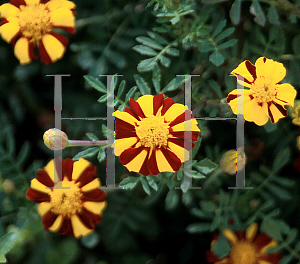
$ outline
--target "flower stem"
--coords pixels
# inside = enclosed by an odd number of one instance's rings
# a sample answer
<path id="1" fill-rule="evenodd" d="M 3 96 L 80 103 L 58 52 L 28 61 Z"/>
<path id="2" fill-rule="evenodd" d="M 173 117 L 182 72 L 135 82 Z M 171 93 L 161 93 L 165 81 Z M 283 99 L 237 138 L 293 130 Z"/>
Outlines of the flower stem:
<path id="1" fill-rule="evenodd" d="M 76 140 L 68 140 L 68 143 L 66 147 L 70 147 L 83 146 L 103 146 L 111 144 L 113 142 L 107 141 L 109 140 L 99 141 L 94 140 L 92 141 Z"/>

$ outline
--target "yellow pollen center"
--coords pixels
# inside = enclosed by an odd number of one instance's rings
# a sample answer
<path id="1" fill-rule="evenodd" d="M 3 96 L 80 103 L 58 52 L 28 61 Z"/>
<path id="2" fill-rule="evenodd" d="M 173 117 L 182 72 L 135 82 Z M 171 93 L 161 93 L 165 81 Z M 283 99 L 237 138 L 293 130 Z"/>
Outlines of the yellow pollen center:
<path id="1" fill-rule="evenodd" d="M 255 246 L 251 243 L 243 241 L 239 241 L 239 242 L 232 246 L 230 253 L 230 258 L 231 264 L 242 264 L 240 263 L 247 264 L 256 264 L 257 262 L 257 252 Z"/>
<path id="2" fill-rule="evenodd" d="M 74 214 L 81 211 L 82 205 L 81 197 L 82 195 L 79 188 L 78 187 L 79 183 L 74 184 L 74 181 L 69 181 L 65 178 L 63 182 L 58 182 L 50 193 L 50 202 L 52 207 L 51 212 L 57 214 L 61 214 L 64 216 L 69 216 L 69 217 Z"/>
<path id="3" fill-rule="evenodd" d="M 42 36 L 43 35 L 51 30 L 50 18 L 50 14 L 48 10 L 47 11 L 44 4 L 40 4 L 36 6 L 31 5 L 27 6 L 21 5 L 20 8 L 20 13 L 18 14 L 19 22 L 21 29 L 23 35 L 27 37 L 31 37 L 36 40 L 40 40 Z"/>
<path id="4" fill-rule="evenodd" d="M 275 85 L 273 80 L 272 82 L 272 78 L 268 78 L 264 77 L 260 76 L 262 77 L 258 77 L 252 85 L 251 88 L 252 94 L 255 100 L 259 103 L 265 103 L 273 101 L 274 97 L 275 99 L 276 91 L 276 83 Z"/>
<path id="5" fill-rule="evenodd" d="M 151 115 L 147 117 L 142 119 L 142 120 L 137 122 L 136 133 L 140 140 L 140 143 L 146 147 L 152 147 L 150 148 L 165 146 L 167 145 L 167 141 L 169 133 L 169 123 L 165 123 L 163 115 L 158 117 L 153 115 Z"/>

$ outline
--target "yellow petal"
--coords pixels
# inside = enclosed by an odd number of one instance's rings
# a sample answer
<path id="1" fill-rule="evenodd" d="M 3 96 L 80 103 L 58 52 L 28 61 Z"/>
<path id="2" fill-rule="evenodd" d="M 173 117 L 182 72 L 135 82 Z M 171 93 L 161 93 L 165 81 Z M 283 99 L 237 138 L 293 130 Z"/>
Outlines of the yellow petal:
<path id="1" fill-rule="evenodd" d="M 271 262 L 262 260 L 258 260 L 258 264 L 274 264 Z"/>
<path id="2" fill-rule="evenodd" d="M 254 79 L 250 72 L 249 71 L 246 65 L 250 63 L 249 61 L 245 61 L 241 63 L 240 63 L 237 68 L 232 71 L 231 74 L 238 75 L 242 76 L 251 83 L 252 83 Z M 240 80 L 241 77 L 240 77 L 237 79 L 240 84 L 246 87 L 251 87 L 251 85 L 246 82 Z"/>
<path id="3" fill-rule="evenodd" d="M 138 120 L 130 114 L 126 112 L 117 110 L 117 111 L 114 112 L 113 115 L 114 116 L 130 124 L 135 126 L 135 123 L 139 121 L 140 120 Z"/>
<path id="4" fill-rule="evenodd" d="M 277 246 L 278 244 L 277 240 L 273 239 L 272 238 L 271 242 L 262 248 L 260 252 L 263 253 L 265 253 L 270 249 Z"/>
<path id="5" fill-rule="evenodd" d="M 115 140 L 114 144 L 114 148 L 115 154 L 116 156 L 120 156 L 123 151 L 129 148 L 138 141 L 138 138 L 136 137 L 130 137 L 128 138 L 124 138 Z"/>
<path id="6" fill-rule="evenodd" d="M 20 11 L 17 7 L 9 3 L 6 3 L 0 6 L 0 12 L 1 18 L 7 18 L 12 16 L 16 16 Z"/>
<path id="7" fill-rule="evenodd" d="M 100 181 L 98 178 L 95 178 L 94 180 L 87 184 L 82 187 L 81 190 L 83 192 L 88 192 L 98 188 L 101 186 Z"/>
<path id="8" fill-rule="evenodd" d="M 257 233 L 258 228 L 258 224 L 257 223 L 253 223 L 247 228 L 246 233 L 246 240 L 250 241 L 248 242 L 253 242 L 254 239 Z"/>
<path id="9" fill-rule="evenodd" d="M 189 151 L 176 144 L 175 144 L 172 142 L 168 142 L 168 146 L 173 153 L 182 161 L 180 162 L 183 162 L 189 159 Z"/>
<path id="10" fill-rule="evenodd" d="M 174 172 L 174 171 L 167 160 L 166 159 L 161 150 L 159 149 L 157 149 L 156 154 L 156 158 L 158 170 L 161 172 Z"/>
<path id="11" fill-rule="evenodd" d="M 148 153 L 147 150 L 144 149 L 131 161 L 125 165 L 129 171 L 139 172 L 145 160 Z"/>
<path id="12" fill-rule="evenodd" d="M 139 103 L 140 106 L 144 113 L 146 117 L 150 115 L 153 115 L 153 95 L 145 95 L 141 97 L 135 102 Z"/>
<path id="13" fill-rule="evenodd" d="M 30 187 L 35 190 L 45 193 L 50 193 L 51 191 L 51 189 L 38 181 L 35 177 L 32 181 L 31 179 L 31 185 Z"/>
<path id="14" fill-rule="evenodd" d="M 83 206 L 88 210 L 93 213 L 99 215 L 103 214 L 102 213 L 106 207 L 107 206 L 107 202 L 84 202 Z"/>
<path id="15" fill-rule="evenodd" d="M 71 10 L 76 8 L 76 6 L 73 2 L 69 1 L 61 0 L 52 0 L 46 3 L 46 7 L 47 7 L 49 11 L 52 11 L 61 7 L 63 7 Z"/>
<path id="16" fill-rule="evenodd" d="M 236 89 L 234 90 L 228 94 L 227 101 L 231 96 L 242 95 L 243 90 L 244 92 L 244 106 L 251 100 L 249 96 L 253 94 L 252 93 L 250 90 L 243 89 Z M 237 114 L 237 104 L 240 102 L 236 100 L 239 98 L 234 98 L 236 99 L 230 100 L 228 104 L 229 104 L 231 108 L 233 113 L 236 114 Z M 239 113 L 241 112 L 239 108 Z"/>
<path id="17" fill-rule="evenodd" d="M 46 51 L 50 58 L 52 62 L 54 62 L 61 58 L 62 58 L 66 48 L 65 47 L 58 39 L 53 36 L 49 34 L 47 34 L 43 36 L 41 40 L 44 46 Z"/>
<path id="18" fill-rule="evenodd" d="M 268 121 L 269 118 L 267 114 L 266 115 L 267 109 L 267 104 L 265 103 L 263 103 L 262 107 L 258 105 L 258 103 L 254 100 L 252 100 L 245 104 L 244 114 L 244 118 L 246 121 L 253 122 L 258 125 L 260 126 L 265 125 Z"/>
<path id="19" fill-rule="evenodd" d="M 42 218 L 46 213 L 48 213 L 52 207 L 51 203 L 47 202 L 41 202 L 43 203 L 38 203 L 37 208 L 39 214 Z"/>
<path id="20" fill-rule="evenodd" d="M 238 241 L 238 239 L 234 232 L 230 229 L 227 229 L 227 228 L 223 230 L 223 234 L 225 237 L 230 243 L 232 245 L 236 244 Z"/>
<path id="21" fill-rule="evenodd" d="M 285 117 L 278 109 L 274 104 L 271 104 L 269 108 L 272 114 L 274 121 L 275 124 L 280 118 L 284 118 Z"/>
<path id="22" fill-rule="evenodd" d="M 92 164 L 88 161 L 82 158 L 78 160 L 79 161 L 74 162 L 73 167 L 72 180 L 76 180 L 80 177 L 82 173 L 87 167 L 91 165 Z"/>
<path id="23" fill-rule="evenodd" d="M 27 6 L 30 5 L 34 5 L 35 6 L 40 4 L 40 0 L 25 0 L 25 2 Z"/>
<path id="24" fill-rule="evenodd" d="M 184 112 L 186 108 L 184 105 L 177 103 L 174 104 L 168 109 L 164 115 L 165 120 L 169 122 L 169 121 L 173 121 L 173 120 Z"/>
<path id="25" fill-rule="evenodd" d="M 76 26 L 75 25 L 75 19 L 73 13 L 69 9 L 65 8 L 58 8 L 50 13 L 50 20 L 53 26 L 72 27 Z"/>
<path id="26" fill-rule="evenodd" d="M 230 262 L 229 258 L 225 258 L 221 260 L 214 263 L 215 264 L 229 264 Z"/>
<path id="27" fill-rule="evenodd" d="M 20 29 L 20 28 L 19 24 L 12 22 L 8 22 L 0 27 L 0 33 L 2 38 L 8 43 L 10 43 L 15 36 L 19 33 Z"/>
<path id="28" fill-rule="evenodd" d="M 279 99 L 275 101 L 280 104 L 284 104 L 281 100 L 285 101 L 291 107 L 295 106 L 294 105 L 294 101 L 297 93 L 293 86 L 287 83 L 283 84 L 279 84 L 276 88 L 277 95 L 276 96 L 277 99 Z"/>
<path id="29" fill-rule="evenodd" d="M 63 218 L 62 215 L 59 215 L 56 219 L 54 223 L 53 224 L 49 229 L 51 232 L 57 232 L 61 227 L 63 222 Z"/>
<path id="30" fill-rule="evenodd" d="M 16 42 L 14 49 L 14 53 L 17 58 L 20 62 L 20 64 L 27 64 L 31 62 L 31 59 L 29 53 L 29 43 L 27 39 L 23 37 Z"/>
<path id="31" fill-rule="evenodd" d="M 200 133 L 200 130 L 198 126 L 198 124 L 196 120 L 197 119 L 190 119 L 192 120 L 188 120 L 184 122 L 178 124 L 174 126 L 172 126 L 172 130 L 175 131 L 199 131 Z M 191 127 L 191 130 L 187 129 Z"/>
<path id="32" fill-rule="evenodd" d="M 256 68 L 256 72 L 258 77 L 260 76 L 267 77 L 271 77 L 274 84 L 275 84 L 279 82 L 284 78 L 286 74 L 286 70 L 283 65 L 283 64 L 263 57 L 259 57 L 261 58 L 258 58 L 255 64 Z"/>
<path id="33" fill-rule="evenodd" d="M 93 229 L 89 229 L 84 225 L 76 214 L 72 216 L 71 217 L 71 221 L 73 229 L 73 231 L 75 238 L 80 238 L 81 236 L 85 236 L 93 232 Z"/>

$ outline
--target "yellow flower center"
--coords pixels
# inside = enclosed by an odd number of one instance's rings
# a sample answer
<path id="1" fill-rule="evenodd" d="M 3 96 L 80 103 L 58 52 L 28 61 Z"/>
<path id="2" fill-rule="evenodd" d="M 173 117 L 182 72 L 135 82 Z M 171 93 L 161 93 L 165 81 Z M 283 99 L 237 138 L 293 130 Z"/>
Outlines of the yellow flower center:
<path id="1" fill-rule="evenodd" d="M 18 14 L 19 22 L 21 29 L 23 35 L 27 37 L 31 37 L 36 40 L 40 40 L 42 36 L 43 35 L 51 30 L 50 18 L 50 14 L 48 10 L 47 11 L 44 4 L 40 4 L 36 6 L 29 5 L 29 6 L 20 5 L 20 13 Z"/>
<path id="2" fill-rule="evenodd" d="M 239 241 L 239 242 L 232 246 L 230 254 L 230 258 L 231 264 L 242 264 L 240 263 L 247 264 L 256 264 L 257 262 L 257 252 L 255 246 L 251 243 L 243 241 Z"/>
<path id="3" fill-rule="evenodd" d="M 274 98 L 276 94 L 276 86 L 277 86 L 272 79 L 273 78 L 267 77 L 266 77 L 260 76 L 262 77 L 258 77 L 252 85 L 251 88 L 254 99 L 259 103 L 264 103 L 271 102 Z"/>
<path id="4" fill-rule="evenodd" d="M 81 198 L 82 194 L 79 189 L 78 186 L 79 183 L 75 184 L 74 181 L 69 181 L 65 178 L 62 182 L 58 182 L 50 193 L 50 198 L 51 198 L 50 202 L 52 206 L 51 212 L 57 214 L 61 214 L 64 216 L 70 216 L 76 213 L 81 211 L 81 205 L 82 203 Z"/>
<path id="5" fill-rule="evenodd" d="M 136 133 L 140 140 L 140 143 L 146 147 L 152 147 L 150 148 L 165 146 L 167 145 L 167 141 L 169 133 L 169 123 L 165 123 L 163 115 L 158 117 L 153 115 L 151 115 L 147 117 L 142 119 L 142 120 L 137 122 Z"/>

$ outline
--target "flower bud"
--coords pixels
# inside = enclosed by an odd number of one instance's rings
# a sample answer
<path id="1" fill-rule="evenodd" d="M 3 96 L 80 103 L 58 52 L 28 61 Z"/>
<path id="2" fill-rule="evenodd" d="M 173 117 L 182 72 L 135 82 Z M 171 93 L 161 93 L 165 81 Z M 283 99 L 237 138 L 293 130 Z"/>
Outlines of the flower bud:
<path id="1" fill-rule="evenodd" d="M 290 114 L 293 119 L 292 122 L 295 125 L 300 126 L 300 104 L 299 100 L 295 100 L 294 107 L 291 111 L 290 109 Z"/>
<path id="2" fill-rule="evenodd" d="M 231 175 L 235 175 L 237 171 L 240 171 L 245 166 L 246 160 L 246 156 L 244 152 L 244 148 L 242 147 L 241 147 L 237 149 L 239 150 L 235 150 L 233 149 L 228 151 L 224 153 L 220 161 L 220 167 L 222 168 L 223 172 L 225 172 Z M 244 159 L 245 157 L 245 161 Z"/>
<path id="3" fill-rule="evenodd" d="M 15 190 L 15 186 L 14 182 L 10 179 L 5 179 L 3 183 L 2 184 L 2 188 L 4 192 L 9 193 L 13 192 Z"/>
<path id="4" fill-rule="evenodd" d="M 58 129 L 53 128 L 46 131 L 43 136 L 44 143 L 49 149 L 54 150 L 60 150 L 65 148 L 68 144 L 68 138 L 66 134 L 62 131 Z"/>

